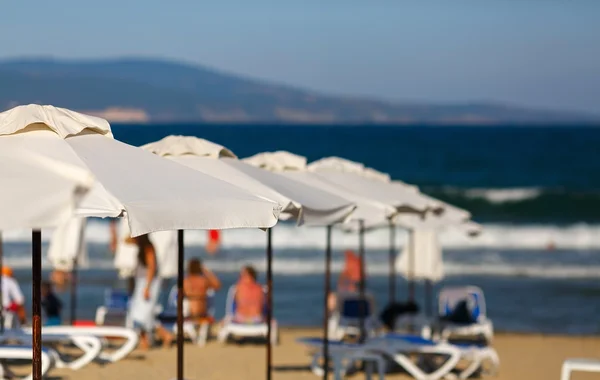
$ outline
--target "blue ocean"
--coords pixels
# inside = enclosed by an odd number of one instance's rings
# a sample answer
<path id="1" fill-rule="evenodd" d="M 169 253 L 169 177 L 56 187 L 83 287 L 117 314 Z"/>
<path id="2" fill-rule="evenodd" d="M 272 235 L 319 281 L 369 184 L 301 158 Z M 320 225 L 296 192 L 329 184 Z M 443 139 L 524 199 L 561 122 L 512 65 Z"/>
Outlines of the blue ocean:
<path id="1" fill-rule="evenodd" d="M 341 156 L 390 174 L 393 178 L 417 185 L 426 193 L 471 211 L 473 219 L 484 226 L 484 233 L 474 240 L 448 230 L 441 235 L 446 276 L 434 289 L 450 285 L 478 285 L 485 291 L 488 313 L 496 329 L 505 331 L 580 334 L 600 333 L 600 157 L 600 128 L 574 126 L 476 126 L 276 125 L 113 125 L 116 139 L 138 146 L 174 134 L 198 136 L 226 146 L 241 158 L 265 151 L 284 150 L 305 156 L 311 161 L 328 156 Z M 274 315 L 284 326 L 319 326 L 322 318 L 325 229 L 281 224 L 274 229 Z M 258 230 L 232 230 L 222 232 L 222 250 L 212 258 L 204 252 L 206 232 L 189 230 L 186 234 L 186 255 L 198 256 L 221 277 L 225 287 L 235 283 L 238 269 L 246 263 L 254 264 L 264 275 L 265 264 L 264 249 L 266 234 Z M 101 219 L 88 223 L 87 238 L 91 264 L 81 272 L 78 297 L 78 318 L 92 319 L 106 288 L 123 286 L 112 268 L 112 258 L 108 250 L 108 224 Z M 379 230 L 367 234 L 367 287 L 377 298 L 379 307 L 385 306 L 388 298 L 388 230 Z M 30 295 L 30 231 L 7 231 L 4 248 L 7 265 L 12 265 L 26 293 Z M 342 266 L 342 251 L 357 248 L 357 235 L 334 231 L 334 277 Z M 217 295 L 217 316 L 223 316 L 225 295 L 225 289 Z M 399 278 L 396 293 L 401 300 L 407 296 L 407 284 Z M 396 245 L 400 252 L 406 240 L 406 233 L 398 233 Z M 61 292 L 60 296 L 68 308 L 70 294 Z M 418 286 L 417 300 L 423 300 L 423 286 Z M 44 231 L 45 249 L 51 231 Z"/>

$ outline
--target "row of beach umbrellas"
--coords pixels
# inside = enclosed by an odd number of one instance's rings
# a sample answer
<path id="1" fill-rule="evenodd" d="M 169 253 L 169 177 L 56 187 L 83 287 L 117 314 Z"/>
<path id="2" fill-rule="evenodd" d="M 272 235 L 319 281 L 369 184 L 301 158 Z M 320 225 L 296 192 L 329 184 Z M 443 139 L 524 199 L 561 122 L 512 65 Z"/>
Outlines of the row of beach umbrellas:
<path id="1" fill-rule="evenodd" d="M 308 164 L 306 158 L 287 152 L 267 152 L 241 160 L 230 150 L 220 145 L 195 137 L 171 136 L 139 148 L 114 140 L 108 121 L 52 106 L 28 105 L 14 108 L 0 114 L 0 179 L 0 230 L 32 229 L 32 269 L 33 379 L 41 379 L 41 317 L 40 294 L 41 266 L 41 228 L 56 228 L 74 217 L 125 217 L 132 237 L 159 231 L 178 231 L 177 380 L 183 380 L 183 284 L 184 230 L 202 229 L 258 228 L 266 230 L 268 308 L 266 317 L 270 335 L 272 315 L 272 228 L 279 219 L 295 221 L 299 225 L 326 227 L 324 335 L 327 339 L 328 314 L 325 300 L 330 290 L 331 230 L 336 228 L 359 233 L 359 259 L 365 260 L 364 233 L 370 229 L 390 228 L 390 269 L 395 265 L 394 231 L 398 227 L 416 231 L 438 231 L 449 226 L 461 228 L 468 234 L 477 234 L 481 228 L 470 220 L 470 213 L 421 193 L 417 187 L 393 180 L 387 175 L 345 159 L 330 157 Z M 269 335 L 267 341 L 267 379 L 271 379 L 272 347 Z M 409 262 L 404 264 L 410 278 L 415 266 Z M 395 287 L 392 283 L 395 271 L 390 271 L 390 291 Z M 324 359 L 328 358 L 328 346 L 325 338 Z M 364 273 L 359 288 L 365 292 Z M 408 260 L 415 255 L 412 247 Z M 325 377 L 329 367 L 325 362 Z"/>

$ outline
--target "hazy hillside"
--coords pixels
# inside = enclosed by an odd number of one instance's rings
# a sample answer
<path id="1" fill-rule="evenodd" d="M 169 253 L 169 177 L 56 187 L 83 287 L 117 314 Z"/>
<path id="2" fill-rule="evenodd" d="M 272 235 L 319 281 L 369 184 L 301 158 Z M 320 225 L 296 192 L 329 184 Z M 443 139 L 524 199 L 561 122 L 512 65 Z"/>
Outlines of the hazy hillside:
<path id="1" fill-rule="evenodd" d="M 174 121 L 247 122 L 251 121 L 321 123 L 349 122 L 354 123 L 372 122 L 377 123 L 553 123 L 594 121 L 594 117 L 575 113 L 534 110 L 490 104 L 438 105 L 416 104 L 395 104 L 361 98 L 327 96 L 304 90 L 262 82 L 227 74 L 201 67 L 159 60 L 131 59 L 87 61 L 70 61 L 39 59 L 0 61 L 0 109 L 6 109 L 18 104 L 37 103 L 52 104 L 102 115 L 112 120 L 131 121 Z"/>

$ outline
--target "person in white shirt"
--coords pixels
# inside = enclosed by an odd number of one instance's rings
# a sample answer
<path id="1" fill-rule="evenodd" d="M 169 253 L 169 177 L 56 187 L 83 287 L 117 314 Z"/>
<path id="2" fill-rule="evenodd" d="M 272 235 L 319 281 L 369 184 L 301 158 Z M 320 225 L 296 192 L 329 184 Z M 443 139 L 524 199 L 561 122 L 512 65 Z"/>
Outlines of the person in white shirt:
<path id="1" fill-rule="evenodd" d="M 3 265 L 2 270 L 2 300 L 3 310 L 16 314 L 21 324 L 26 323 L 26 318 L 24 305 L 25 301 L 22 291 L 18 283 L 14 278 L 12 268 Z"/>

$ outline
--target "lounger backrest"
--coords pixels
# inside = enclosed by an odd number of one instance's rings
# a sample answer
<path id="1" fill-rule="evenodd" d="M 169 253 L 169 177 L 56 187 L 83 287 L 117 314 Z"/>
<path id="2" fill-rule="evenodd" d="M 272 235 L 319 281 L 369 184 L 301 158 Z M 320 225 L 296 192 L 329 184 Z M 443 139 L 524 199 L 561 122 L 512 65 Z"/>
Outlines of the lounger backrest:
<path id="1" fill-rule="evenodd" d="M 105 292 L 105 305 L 108 309 L 115 310 L 125 310 L 128 308 L 129 296 L 126 290 L 107 289 Z"/>
<path id="2" fill-rule="evenodd" d="M 486 316 L 486 306 L 483 292 L 479 287 L 471 286 L 465 287 L 448 287 L 441 290 L 438 297 L 439 299 L 439 312 L 440 316 L 449 316 L 453 311 L 457 304 L 462 301 L 466 301 L 472 317 L 476 320 Z"/>
<path id="3" fill-rule="evenodd" d="M 356 293 L 338 294 L 339 313 L 341 317 L 347 319 L 359 319 L 361 316 L 361 312 L 364 313 L 363 317 L 366 318 L 373 316 L 374 312 L 374 301 L 372 295 L 366 294 L 362 297 Z"/>
<path id="4" fill-rule="evenodd" d="M 236 286 L 232 285 L 229 289 L 227 298 L 226 307 L 226 316 L 234 316 L 236 312 L 237 307 L 236 296 Z M 267 291 L 266 286 L 263 286 L 263 291 L 265 295 L 265 302 L 263 308 L 263 316 L 266 316 L 268 308 Z"/>

